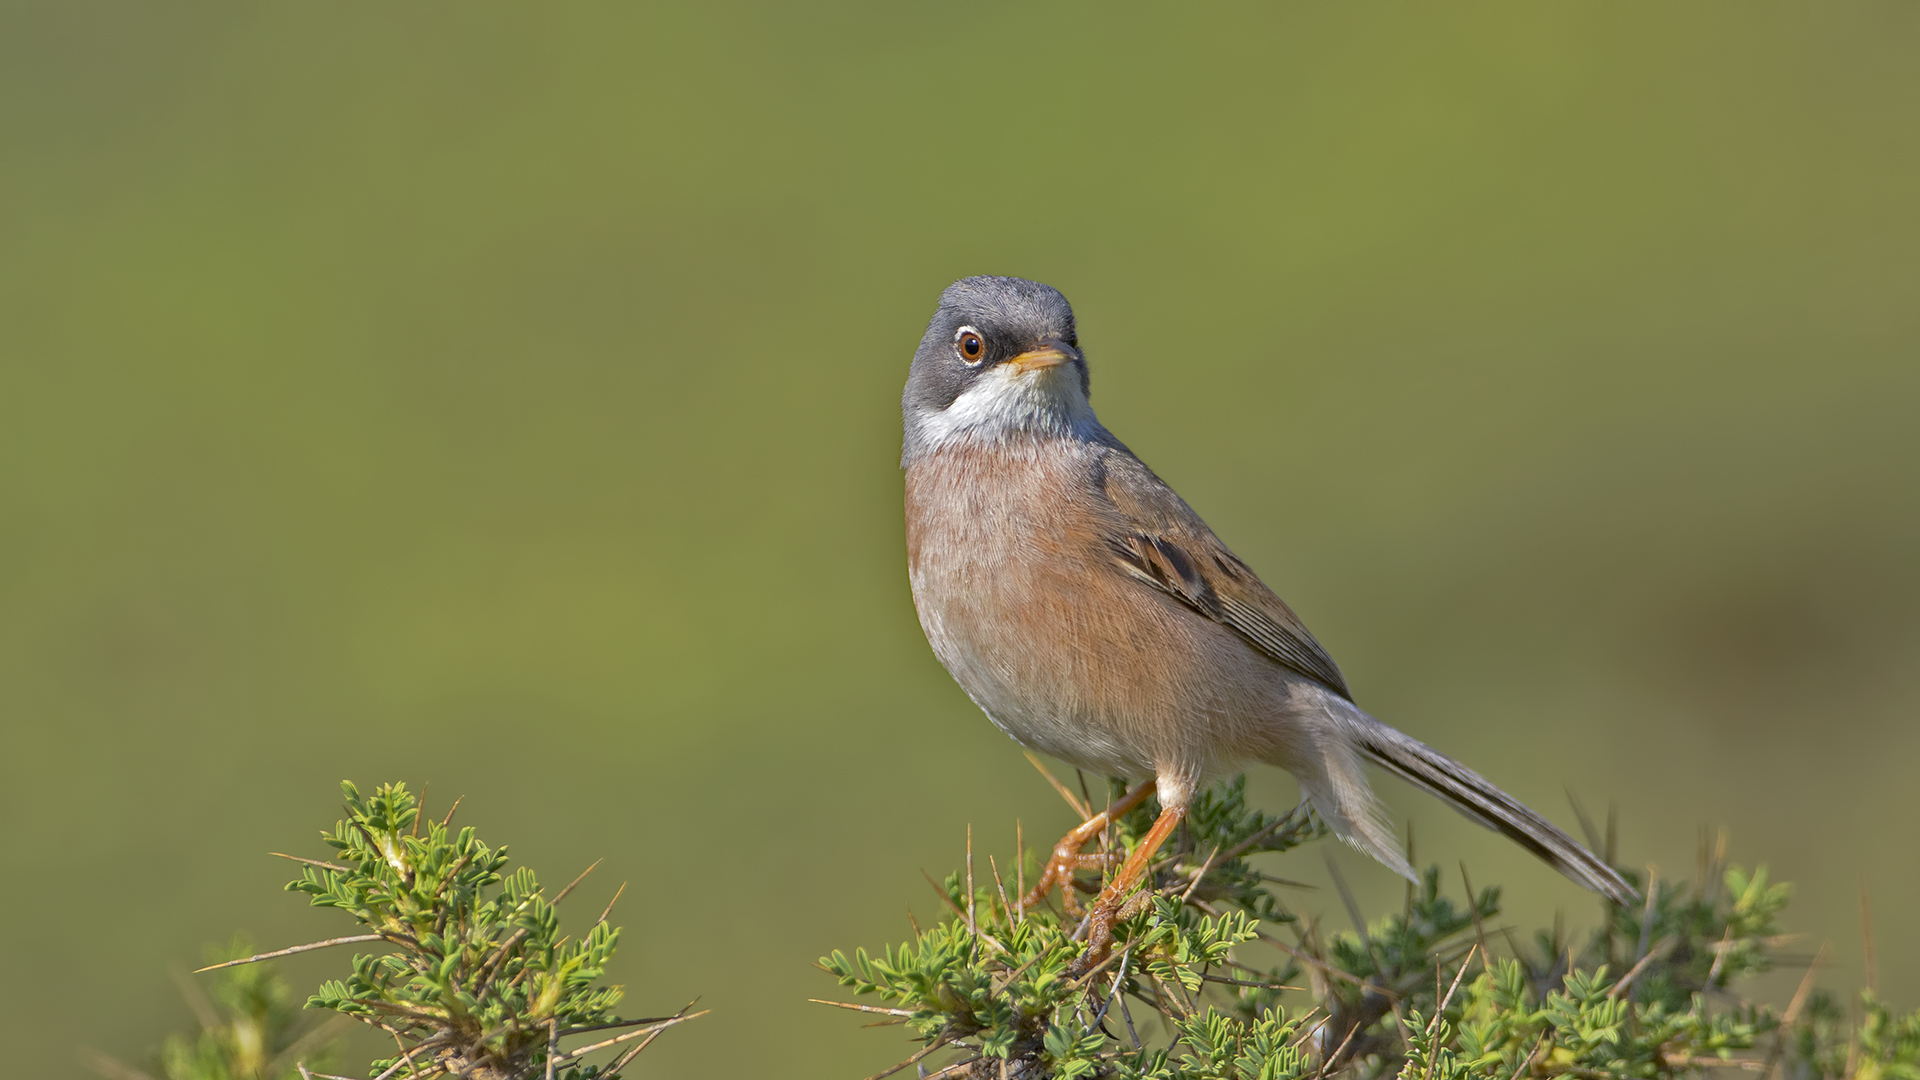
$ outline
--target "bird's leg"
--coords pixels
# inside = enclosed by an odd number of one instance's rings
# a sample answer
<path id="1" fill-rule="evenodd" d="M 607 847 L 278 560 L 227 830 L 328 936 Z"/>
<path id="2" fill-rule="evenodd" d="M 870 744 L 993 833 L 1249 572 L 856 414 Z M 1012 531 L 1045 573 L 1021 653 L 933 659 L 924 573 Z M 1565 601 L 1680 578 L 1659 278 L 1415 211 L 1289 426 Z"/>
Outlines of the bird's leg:
<path id="1" fill-rule="evenodd" d="M 1110 855 L 1081 855 L 1080 848 L 1107 828 L 1109 824 L 1137 806 L 1154 790 L 1154 780 L 1148 779 L 1129 791 L 1118 801 L 1100 813 L 1094 815 L 1066 835 L 1056 844 L 1039 880 L 1020 902 L 1021 911 L 1039 905 L 1054 886 L 1059 885 L 1062 889 L 1063 901 L 1071 913 L 1076 906 L 1072 893 L 1072 875 L 1080 869 L 1103 868 L 1109 865 Z"/>
<path id="2" fill-rule="evenodd" d="M 1165 807 L 1148 833 L 1134 850 L 1116 876 L 1099 895 L 1089 917 L 1088 948 L 1074 965 L 1076 975 L 1090 969 L 1105 960 L 1113 945 L 1113 927 L 1126 896 L 1147 873 L 1151 858 L 1186 816 L 1186 805 Z"/>

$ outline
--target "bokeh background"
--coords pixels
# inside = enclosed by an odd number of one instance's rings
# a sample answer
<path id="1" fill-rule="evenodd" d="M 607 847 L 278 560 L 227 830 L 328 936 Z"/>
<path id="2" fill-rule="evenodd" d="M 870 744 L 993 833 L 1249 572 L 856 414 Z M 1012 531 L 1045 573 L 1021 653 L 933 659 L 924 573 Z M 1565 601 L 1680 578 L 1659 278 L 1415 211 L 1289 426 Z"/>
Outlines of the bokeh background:
<path id="1" fill-rule="evenodd" d="M 1905 1008 L 1920 1002 L 1920 925 L 1899 916 L 1920 890 L 1920 663 L 1920 8 L 1910 4 L 992 5 L 125 5 L 17 0 L 0 8 L 0 852 L 0 1038 L 18 1075 L 77 1076 L 80 1043 L 134 1060 L 191 1018 L 165 974 L 239 928 L 274 946 L 345 931 L 278 888 L 337 813 L 337 780 L 407 779 L 557 882 L 604 855 L 575 916 L 587 919 L 624 879 L 622 980 L 639 1015 L 701 996 L 714 1013 L 659 1040 L 634 1075 L 856 1077 L 905 1056 L 904 1039 L 802 1001 L 834 989 L 809 963 L 827 949 L 898 940 L 974 827 L 987 847 L 1066 828 L 1068 813 L 930 657 L 906 594 L 899 515 L 897 390 L 939 288 L 981 271 L 1046 279 L 1077 304 L 1101 415 L 1304 614 L 1373 711 L 1460 755 L 1571 828 L 1564 790 L 1619 809 L 1623 859 L 1691 875 L 1700 827 L 1730 828 L 1734 856 L 1799 884 L 1791 925 L 1833 946 L 1832 988 L 1860 984 L 1862 887 L 1875 899 L 1881 987 Z M 1593 922 L 1589 899 L 1500 840 L 1385 779 L 1426 860 L 1505 884 L 1514 922 Z M 1348 858 L 1366 906 L 1398 905 L 1395 879 Z M 1254 788 L 1276 810 L 1293 801 L 1291 781 L 1267 771 Z M 347 963 L 332 952 L 290 966 L 309 985 Z M 1311 849 L 1284 872 L 1325 880 Z M 1325 890 L 1300 903 L 1345 925 Z"/>

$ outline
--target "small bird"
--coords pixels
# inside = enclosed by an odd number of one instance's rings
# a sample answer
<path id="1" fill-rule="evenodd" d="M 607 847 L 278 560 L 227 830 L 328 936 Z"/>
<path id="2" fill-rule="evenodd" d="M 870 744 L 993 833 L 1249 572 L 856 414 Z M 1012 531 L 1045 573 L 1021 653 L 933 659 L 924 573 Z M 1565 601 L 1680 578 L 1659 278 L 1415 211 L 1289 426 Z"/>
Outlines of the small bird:
<path id="1" fill-rule="evenodd" d="M 1077 852 L 1112 820 L 1155 792 L 1162 814 L 1094 905 L 1090 942 L 1104 954 L 1118 908 L 1205 781 L 1257 761 L 1294 775 L 1311 807 L 1337 836 L 1410 880 L 1416 877 L 1375 799 L 1362 766 L 1370 762 L 1428 791 L 1471 818 L 1508 836 L 1580 885 L 1617 901 L 1631 903 L 1637 894 L 1615 870 L 1546 820 L 1458 761 L 1377 720 L 1356 705 L 1339 668 L 1296 616 L 1178 495 L 1099 422 L 1089 402 L 1089 370 L 1067 299 L 1048 285 L 1013 277 L 977 276 L 946 288 L 912 362 L 903 395 L 906 534 L 911 588 L 921 625 L 937 657 L 976 704 L 1014 741 L 1095 773 L 1142 781 L 1119 802 L 1062 838 L 1026 905 L 1097 860 Z"/>

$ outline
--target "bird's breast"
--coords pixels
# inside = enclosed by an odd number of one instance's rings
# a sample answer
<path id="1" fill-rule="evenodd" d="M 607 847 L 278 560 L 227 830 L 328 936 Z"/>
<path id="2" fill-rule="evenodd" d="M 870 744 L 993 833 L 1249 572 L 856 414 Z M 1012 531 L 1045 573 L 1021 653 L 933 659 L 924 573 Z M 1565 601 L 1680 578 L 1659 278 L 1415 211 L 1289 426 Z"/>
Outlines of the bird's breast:
<path id="1" fill-rule="evenodd" d="M 1234 716 L 1249 711 L 1248 693 L 1265 694 L 1267 686 L 1245 687 L 1246 678 L 1220 678 L 1227 668 L 1266 680 L 1262 665 L 1248 666 L 1249 651 L 1228 632 L 1120 573 L 1107 540 L 1121 526 L 1099 486 L 1099 449 L 1065 446 L 1058 453 L 987 451 L 927 455 L 909 465 L 906 477 L 906 521 L 910 582 L 921 624 L 938 658 L 977 704 L 1006 732 L 1025 745 L 1109 775 L 1149 776 L 1172 760 L 1211 755 Z"/>

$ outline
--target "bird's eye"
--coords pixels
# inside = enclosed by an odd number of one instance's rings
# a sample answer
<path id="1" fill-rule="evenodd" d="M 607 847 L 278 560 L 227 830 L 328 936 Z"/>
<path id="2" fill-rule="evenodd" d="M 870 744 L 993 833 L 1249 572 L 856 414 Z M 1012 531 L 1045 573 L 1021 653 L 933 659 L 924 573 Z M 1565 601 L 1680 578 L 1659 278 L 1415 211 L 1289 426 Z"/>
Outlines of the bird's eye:
<path id="1" fill-rule="evenodd" d="M 963 361 L 971 366 L 980 363 L 985 354 L 985 344 L 981 335 L 971 327 L 962 327 L 955 336 L 955 346 Z"/>

